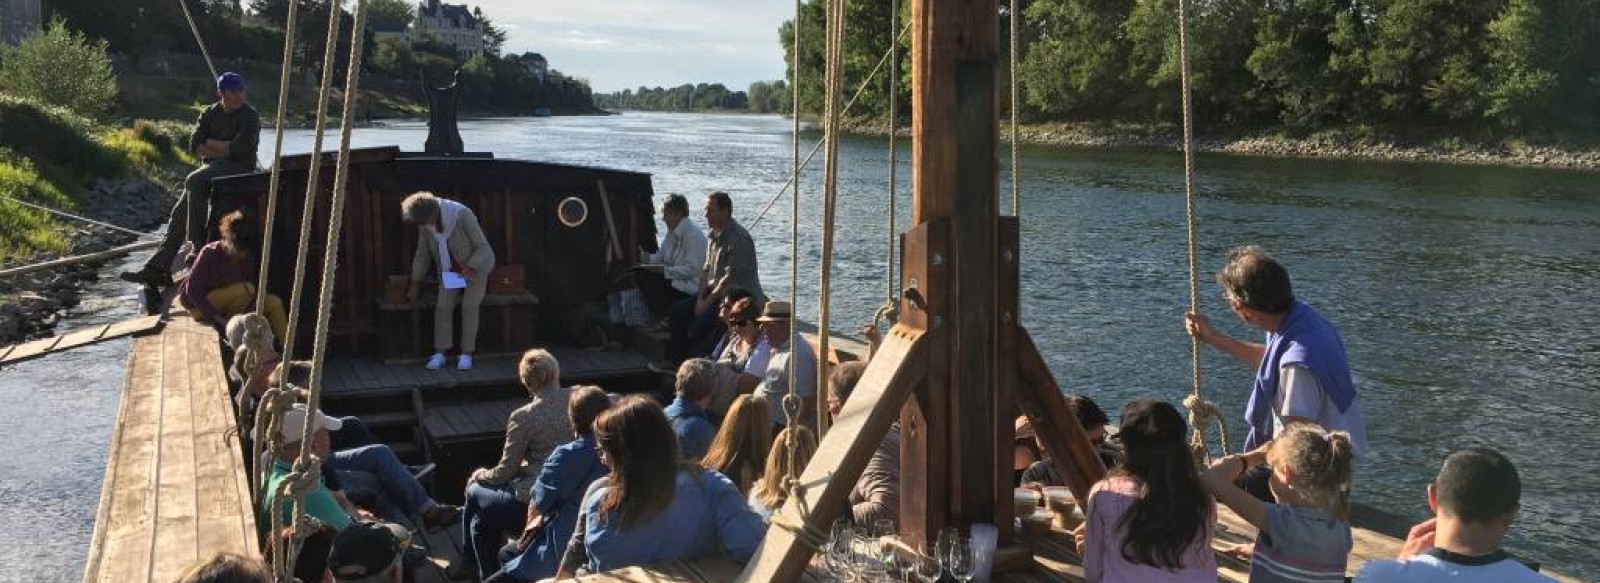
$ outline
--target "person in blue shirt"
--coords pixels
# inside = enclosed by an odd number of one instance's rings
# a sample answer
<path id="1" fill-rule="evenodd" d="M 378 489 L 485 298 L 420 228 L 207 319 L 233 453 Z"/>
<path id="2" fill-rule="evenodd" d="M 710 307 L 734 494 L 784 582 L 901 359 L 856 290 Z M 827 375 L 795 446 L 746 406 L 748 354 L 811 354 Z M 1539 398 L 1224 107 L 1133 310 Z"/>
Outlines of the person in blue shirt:
<path id="1" fill-rule="evenodd" d="M 555 449 L 546 460 L 531 490 L 529 510 L 522 536 L 510 550 L 499 570 L 481 579 L 487 583 L 519 583 L 553 577 L 578 520 L 580 501 L 592 482 L 608 473 L 607 467 L 601 463 L 598 446 L 592 430 L 594 420 L 611 406 L 611 400 L 604 390 L 594 385 L 575 388 L 568 407 L 570 420 L 576 434 L 574 440 Z M 494 557 L 494 551 L 479 534 L 475 532 L 473 543 L 478 557 Z"/>
<path id="2" fill-rule="evenodd" d="M 750 559 L 765 534 L 765 525 L 730 480 L 718 473 L 681 462 L 671 425 L 660 407 L 646 397 L 630 395 L 595 421 L 594 431 L 603 462 L 611 469 L 611 475 L 595 481 L 583 498 L 579 520 L 556 577 L 572 577 L 580 567 L 595 572 L 679 559 L 719 551 L 731 560 L 742 563 Z"/>
<path id="3" fill-rule="evenodd" d="M 678 442 L 681 454 L 686 461 L 698 463 L 705 454 L 717 432 L 706 411 L 716 394 L 718 372 L 710 359 L 696 358 L 684 361 L 678 369 L 675 382 L 676 397 L 672 404 L 665 408 L 664 413 L 670 421 Z"/>

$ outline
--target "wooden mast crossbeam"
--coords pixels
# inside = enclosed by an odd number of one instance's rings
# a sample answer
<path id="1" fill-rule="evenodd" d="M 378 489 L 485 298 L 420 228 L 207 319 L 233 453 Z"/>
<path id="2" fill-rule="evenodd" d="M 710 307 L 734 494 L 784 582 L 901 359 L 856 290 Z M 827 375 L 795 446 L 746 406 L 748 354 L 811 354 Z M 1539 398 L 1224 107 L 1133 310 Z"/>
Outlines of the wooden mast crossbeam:
<path id="1" fill-rule="evenodd" d="M 922 379 L 925 371 L 925 338 L 920 330 L 901 324 L 891 329 L 876 357 L 872 359 L 852 395 L 819 445 L 816 454 L 799 477 L 800 495 L 791 497 L 775 515 L 764 539 L 738 580 L 746 582 L 794 581 L 801 575 L 816 550 L 817 535 L 825 540 L 830 523 L 848 510 L 849 493 L 880 443 L 898 417 L 903 403 Z"/>

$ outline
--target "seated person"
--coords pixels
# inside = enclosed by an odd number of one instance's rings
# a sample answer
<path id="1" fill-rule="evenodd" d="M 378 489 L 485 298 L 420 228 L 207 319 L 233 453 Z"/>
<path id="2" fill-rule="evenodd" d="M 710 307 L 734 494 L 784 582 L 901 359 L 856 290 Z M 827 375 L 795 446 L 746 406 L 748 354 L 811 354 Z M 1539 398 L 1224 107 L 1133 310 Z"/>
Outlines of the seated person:
<path id="1" fill-rule="evenodd" d="M 816 388 L 816 357 L 810 344 L 797 332 L 792 329 L 792 306 L 788 301 L 774 301 L 767 302 L 761 317 L 757 319 L 770 350 L 770 355 L 763 374 L 758 379 L 749 368 L 740 383 L 741 392 L 751 385 L 753 394 L 766 398 L 772 423 L 778 429 L 785 427 L 788 421 L 782 398 L 791 391 L 790 366 L 794 367 L 794 394 L 801 399 L 799 423 L 814 428 Z"/>
<path id="2" fill-rule="evenodd" d="M 223 217 L 218 225 L 223 239 L 206 244 L 201 248 L 188 276 L 180 287 L 180 302 L 196 320 L 224 329 L 231 316 L 246 313 L 255 309 L 259 244 L 258 228 L 240 212 L 236 211 Z M 269 322 L 275 338 L 285 338 L 287 319 L 281 299 L 268 293 L 259 311 Z"/>
<path id="3" fill-rule="evenodd" d="M 715 345 L 707 356 L 713 360 L 727 363 L 737 369 L 742 370 L 742 364 L 748 360 L 751 352 L 762 339 L 760 332 L 754 321 L 760 315 L 755 309 L 750 293 L 741 289 L 735 289 L 727 292 L 718 310 L 718 320 L 727 333 L 721 334 Z M 741 329 L 737 324 L 749 324 Z"/>
<path id="4" fill-rule="evenodd" d="M 667 229 L 657 254 L 640 249 L 640 261 L 645 265 L 634 280 L 654 318 L 665 318 L 681 304 L 691 303 L 701 289 L 700 280 L 708 242 L 698 227 L 689 218 L 689 205 L 682 195 L 670 194 L 664 201 L 660 211 Z"/>
<path id="5" fill-rule="evenodd" d="M 583 495 L 594 481 L 606 475 L 609 469 L 601 463 L 598 446 L 593 433 L 593 421 L 612 405 L 610 398 L 599 386 L 585 386 L 576 388 L 569 407 L 570 424 L 576 429 L 574 439 L 558 448 L 547 458 L 532 489 L 532 498 L 521 537 L 510 550 L 514 551 L 504 562 L 499 572 L 485 578 L 485 582 L 506 583 L 533 581 L 553 576 L 575 528 Z"/>
<path id="6" fill-rule="evenodd" d="M 270 530 L 272 522 L 270 511 L 279 511 L 283 525 L 291 524 L 293 515 L 292 499 L 279 499 L 279 489 L 285 479 L 290 475 L 303 447 L 310 447 L 312 455 L 326 460 L 331 453 L 329 432 L 341 428 L 340 422 L 317 411 L 311 413 L 309 421 L 306 405 L 296 404 L 292 409 L 284 413 L 280 428 L 284 444 L 276 456 L 268 473 L 262 497 L 264 506 L 258 510 L 257 525 L 264 535 Z M 337 501 L 319 476 L 317 487 L 304 497 L 304 512 L 335 530 L 340 530 L 352 523 L 351 516 Z M 313 424 L 311 444 L 303 444 L 301 440 L 307 423 Z"/>
<path id="7" fill-rule="evenodd" d="M 897 519 L 899 514 L 900 446 L 901 436 L 898 422 L 895 422 L 881 441 L 850 494 L 851 516 L 857 525 L 869 525 L 880 519 Z M 830 373 L 828 406 L 829 414 L 836 419 L 866 369 L 867 363 L 856 361 L 841 364 Z"/>
<path id="8" fill-rule="evenodd" d="M 406 550 L 411 545 L 411 533 L 397 524 L 374 522 L 356 522 L 334 536 L 327 558 L 327 577 L 336 582 L 383 583 L 399 583 L 410 580 L 405 562 Z"/>
<path id="9" fill-rule="evenodd" d="M 455 306 L 460 303 L 462 326 L 457 369 L 471 370 L 479 323 L 479 307 L 487 291 L 489 276 L 496 264 L 495 256 L 474 213 L 461 203 L 437 197 L 428 192 L 415 192 L 402 202 L 402 215 L 405 223 L 418 226 L 418 241 L 412 264 L 407 300 L 416 301 L 421 285 L 431 268 L 437 272 L 440 283 L 434 311 L 434 342 L 436 351 L 424 367 L 435 371 L 445 365 L 445 353 L 454 344 L 453 326 Z"/>
<path id="10" fill-rule="evenodd" d="M 1427 486 L 1427 502 L 1436 516 L 1412 528 L 1395 561 L 1367 561 L 1355 578 L 1356 583 L 1380 582 L 1423 583 L 1441 582 L 1553 583 L 1554 579 L 1538 573 L 1508 555 L 1502 547 L 1506 534 L 1518 511 L 1521 489 L 1519 474 L 1511 461 L 1497 451 L 1487 448 L 1468 448 L 1455 451 L 1447 457 L 1435 481 Z"/>
<path id="11" fill-rule="evenodd" d="M 705 454 L 717 432 L 706 410 L 716 395 L 716 365 L 708 359 L 696 358 L 685 361 L 679 368 L 675 379 L 676 399 L 663 411 L 671 422 L 679 443 L 681 453 L 689 463 L 697 463 Z"/>
<path id="12" fill-rule="evenodd" d="M 611 469 L 610 475 L 595 481 L 584 496 L 578 522 L 556 577 L 572 577 L 580 567 L 595 572 L 703 555 L 720 550 L 728 559 L 741 563 L 750 560 L 767 529 L 732 482 L 717 472 L 682 464 L 670 425 L 660 408 L 645 396 L 626 396 L 621 403 L 601 414 L 593 428 L 601 453 L 601 461 Z"/>
<path id="13" fill-rule="evenodd" d="M 773 440 L 773 427 L 770 422 L 769 410 L 763 397 L 742 394 L 735 400 L 708 450 L 700 462 L 700 466 L 726 476 L 736 487 L 742 495 L 748 492 L 752 484 L 761 476 L 766 464 L 766 455 Z"/>
<path id="14" fill-rule="evenodd" d="M 1069 408 L 1084 429 L 1091 443 L 1098 450 L 1101 461 L 1108 470 L 1119 466 L 1122 454 L 1121 450 L 1108 442 L 1106 428 L 1109 423 L 1109 419 L 1105 412 L 1089 397 L 1076 394 L 1068 394 L 1066 400 Z M 1024 429 L 1033 440 L 1032 446 L 1043 455 L 1029 466 L 1019 476 L 1019 484 L 1037 484 L 1045 486 L 1065 486 L 1065 482 L 1056 472 L 1050 461 L 1049 453 L 1038 439 L 1030 423 L 1023 417 L 1018 417 L 1017 437 L 1022 440 Z"/>
<path id="15" fill-rule="evenodd" d="M 753 484 L 748 497 L 749 506 L 766 521 L 770 521 L 771 516 L 782 508 L 789 495 L 783 484 L 791 472 L 797 478 L 814 455 L 818 445 L 814 434 L 802 425 L 783 429 L 779 434 L 768 453 L 766 467 L 762 477 Z"/>
<path id="16" fill-rule="evenodd" d="M 763 375 L 768 365 L 771 351 L 755 320 L 759 315 L 754 308 L 753 302 L 748 296 L 738 297 L 738 293 L 731 293 L 729 301 L 724 302 L 725 321 L 727 332 L 709 357 L 717 363 L 716 396 L 709 407 L 713 419 L 720 421 L 737 395 L 752 391 Z M 747 371 L 751 375 L 742 383 Z"/>
<path id="17" fill-rule="evenodd" d="M 262 559 L 226 552 L 216 552 L 212 556 L 188 569 L 176 579 L 174 583 L 274 583 L 274 578 L 268 565 Z"/>

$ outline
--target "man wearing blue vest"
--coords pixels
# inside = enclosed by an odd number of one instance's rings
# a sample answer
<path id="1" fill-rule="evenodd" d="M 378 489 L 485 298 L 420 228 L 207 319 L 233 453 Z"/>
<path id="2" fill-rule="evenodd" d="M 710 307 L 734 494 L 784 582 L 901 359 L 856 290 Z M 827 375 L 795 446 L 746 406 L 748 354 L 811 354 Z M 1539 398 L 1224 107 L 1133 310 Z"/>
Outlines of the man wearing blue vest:
<path id="1" fill-rule="evenodd" d="M 1295 298 L 1287 270 L 1256 245 L 1232 249 L 1216 278 L 1231 309 L 1246 325 L 1266 332 L 1264 344 L 1238 340 L 1213 328 L 1206 317 L 1195 312 L 1186 314 L 1187 333 L 1245 363 L 1258 367 L 1246 411 L 1246 420 L 1250 429 L 1245 446 L 1250 451 L 1270 441 L 1289 423 L 1312 422 L 1330 431 L 1348 431 L 1358 456 L 1364 455 L 1366 446 L 1365 426 L 1341 337 L 1333 324 L 1304 302 Z M 1259 468 L 1247 475 L 1244 487 L 1264 499 L 1272 499 L 1266 488 L 1266 473 Z"/>

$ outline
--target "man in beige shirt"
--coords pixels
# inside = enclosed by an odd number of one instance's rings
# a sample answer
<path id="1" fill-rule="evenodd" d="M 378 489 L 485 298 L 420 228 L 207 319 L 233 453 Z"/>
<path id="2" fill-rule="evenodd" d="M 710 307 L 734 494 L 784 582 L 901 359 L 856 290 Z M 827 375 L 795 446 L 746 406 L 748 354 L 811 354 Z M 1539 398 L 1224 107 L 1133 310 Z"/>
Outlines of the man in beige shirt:
<path id="1" fill-rule="evenodd" d="M 425 366 L 432 371 L 445 365 L 445 353 L 453 344 L 453 312 L 457 303 L 461 306 L 462 333 L 459 345 L 460 353 L 457 368 L 461 370 L 471 369 L 479 318 L 479 306 L 486 293 L 489 276 L 496 263 L 495 256 L 475 215 L 465 205 L 451 200 L 439 198 L 428 192 L 416 192 L 402 202 L 402 216 L 407 223 L 419 226 L 419 236 L 410 276 L 407 298 L 415 302 L 430 266 L 436 267 L 440 285 L 435 308 L 435 353 Z"/>

